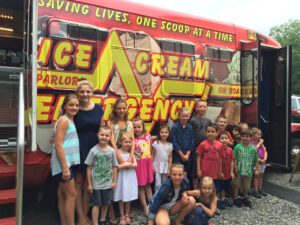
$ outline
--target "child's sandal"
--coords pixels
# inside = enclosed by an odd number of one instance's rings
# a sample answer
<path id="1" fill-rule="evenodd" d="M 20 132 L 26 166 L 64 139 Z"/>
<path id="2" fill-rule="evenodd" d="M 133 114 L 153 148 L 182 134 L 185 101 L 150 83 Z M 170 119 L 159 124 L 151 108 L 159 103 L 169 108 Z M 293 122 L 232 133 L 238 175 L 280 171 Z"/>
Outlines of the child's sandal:
<path id="1" fill-rule="evenodd" d="M 126 222 L 125 217 L 121 217 L 119 223 L 119 225 L 126 225 Z"/>
<path id="2" fill-rule="evenodd" d="M 127 224 L 131 224 L 132 220 L 131 222 L 131 219 L 129 215 L 126 215 L 125 218 L 125 223 Z"/>
<path id="3" fill-rule="evenodd" d="M 112 225 L 117 225 L 118 224 L 118 220 L 116 219 L 109 219 L 109 223 Z"/>

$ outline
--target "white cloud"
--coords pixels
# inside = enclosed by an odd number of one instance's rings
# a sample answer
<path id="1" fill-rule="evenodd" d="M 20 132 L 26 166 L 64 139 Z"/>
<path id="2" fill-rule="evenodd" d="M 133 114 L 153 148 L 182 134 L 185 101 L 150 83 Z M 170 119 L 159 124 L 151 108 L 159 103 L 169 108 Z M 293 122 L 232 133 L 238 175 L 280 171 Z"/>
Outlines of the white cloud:
<path id="1" fill-rule="evenodd" d="M 218 0 L 161 0 L 132 0 L 143 4 L 147 4 L 158 7 L 188 13 L 202 17 L 236 24 L 247 28 L 252 29 L 267 35 L 272 27 L 285 23 L 290 19 L 300 19 L 300 1 L 296 0 L 286 0 L 282 1 L 272 0 L 228 0 L 224 1 Z"/>

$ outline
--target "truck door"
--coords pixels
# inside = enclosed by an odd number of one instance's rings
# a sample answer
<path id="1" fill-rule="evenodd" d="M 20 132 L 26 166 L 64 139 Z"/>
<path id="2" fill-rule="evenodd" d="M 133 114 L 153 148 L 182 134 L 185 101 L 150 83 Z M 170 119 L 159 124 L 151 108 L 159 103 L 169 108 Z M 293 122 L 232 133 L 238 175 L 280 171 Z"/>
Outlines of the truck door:
<path id="1" fill-rule="evenodd" d="M 262 65 L 262 75 L 259 84 L 259 112 L 260 116 L 259 124 L 263 132 L 267 147 L 268 153 L 268 162 L 284 168 L 291 169 L 290 139 L 290 116 L 291 102 L 290 98 L 291 94 L 291 72 L 290 68 L 291 62 L 291 47 L 286 47 L 277 49 L 266 47 L 261 47 Z"/>
<path id="2" fill-rule="evenodd" d="M 291 73 L 289 65 L 291 65 L 291 49 L 288 47 L 278 49 L 262 46 L 258 40 L 257 42 L 242 43 L 241 58 L 241 112 L 241 121 L 246 122 L 251 126 L 258 126 L 262 131 L 265 145 L 268 152 L 268 162 L 278 166 L 291 169 L 290 142 L 290 101 L 291 91 L 290 87 Z"/>

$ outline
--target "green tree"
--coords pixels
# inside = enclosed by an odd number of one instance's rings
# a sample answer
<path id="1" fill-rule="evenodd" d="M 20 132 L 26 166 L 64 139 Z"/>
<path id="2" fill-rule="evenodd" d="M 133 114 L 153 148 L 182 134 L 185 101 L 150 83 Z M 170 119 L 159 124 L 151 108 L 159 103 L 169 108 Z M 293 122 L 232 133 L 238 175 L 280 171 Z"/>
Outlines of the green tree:
<path id="1" fill-rule="evenodd" d="M 289 20 L 288 22 L 271 28 L 269 36 L 273 38 L 277 41 L 283 46 L 292 45 L 292 93 L 299 94 L 300 94 L 300 20 Z"/>

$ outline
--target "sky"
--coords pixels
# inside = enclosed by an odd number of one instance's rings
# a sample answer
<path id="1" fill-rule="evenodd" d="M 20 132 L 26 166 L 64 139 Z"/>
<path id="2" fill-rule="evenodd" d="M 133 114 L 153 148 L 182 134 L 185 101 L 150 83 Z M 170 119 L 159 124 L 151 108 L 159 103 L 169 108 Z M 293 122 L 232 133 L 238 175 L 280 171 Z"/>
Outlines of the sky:
<path id="1" fill-rule="evenodd" d="M 149 4 L 153 6 L 177 11 L 191 14 L 206 18 L 217 20 L 219 21 L 233 23 L 252 30 L 268 35 L 271 28 L 288 22 L 291 19 L 300 19 L 300 0 L 280 0 L 282 1 L 274 0 L 129 0 L 145 4 Z"/>

